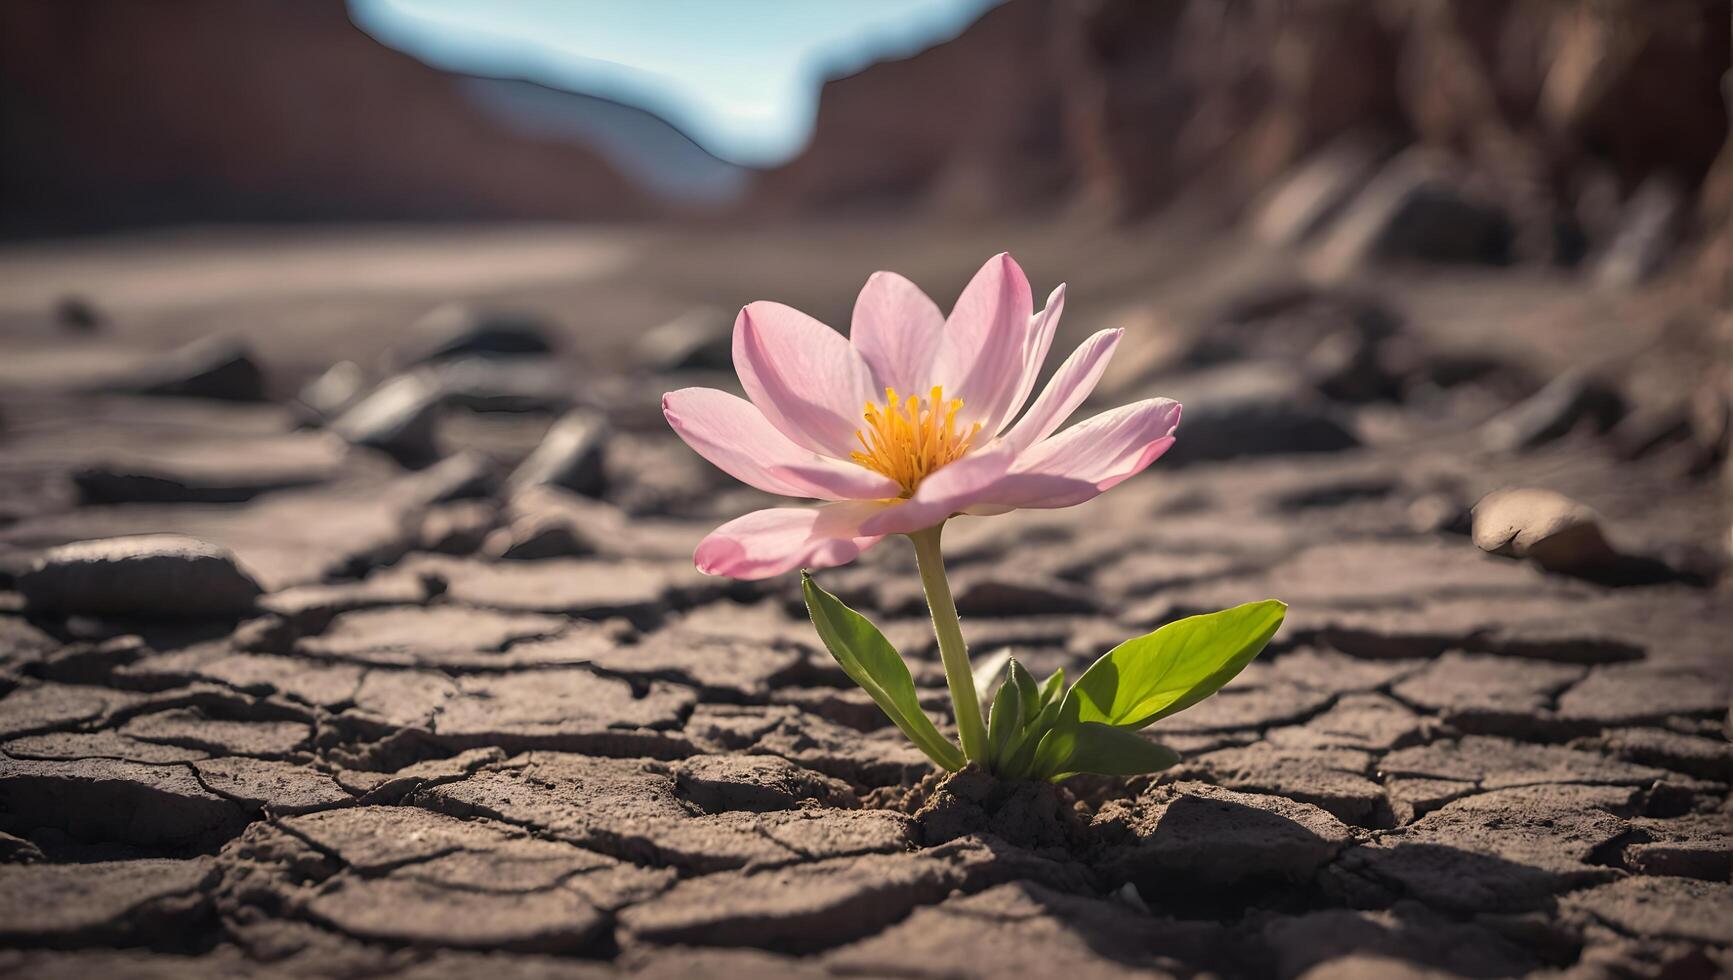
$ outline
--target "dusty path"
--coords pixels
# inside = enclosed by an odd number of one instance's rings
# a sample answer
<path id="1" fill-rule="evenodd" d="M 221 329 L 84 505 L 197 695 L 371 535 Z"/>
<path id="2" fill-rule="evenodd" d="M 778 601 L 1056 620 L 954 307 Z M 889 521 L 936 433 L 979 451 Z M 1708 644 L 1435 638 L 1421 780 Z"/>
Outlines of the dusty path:
<path id="1" fill-rule="evenodd" d="M 1399 272 L 1317 287 L 1291 259 L 1170 225 L 1114 233 L 1027 227 L 953 232 L 846 229 L 727 238 L 700 232 L 523 230 L 200 234 L 6 250 L 0 268 L 0 954 L 0 970 L 22 976 L 157 975 L 522 976 L 1125 975 L 1326 976 L 1707 975 L 1730 966 L 1728 686 L 1727 488 L 1712 431 L 1679 405 L 1717 353 L 1703 317 L 1658 294 L 1598 294 L 1565 277 L 1512 272 Z M 947 298 L 982 256 L 1008 243 L 1044 292 L 1063 274 L 1072 292 L 1060 347 L 1111 321 L 1134 332 L 1104 387 L 1112 400 L 1160 392 L 1187 402 L 1179 450 L 1086 508 L 956 524 L 946 534 L 966 629 L 977 655 L 1012 645 L 1037 673 L 1081 666 L 1117 640 L 1183 614 L 1274 595 L 1290 603 L 1290 620 L 1268 653 L 1218 697 L 1151 730 L 1185 759 L 1160 779 L 1042 791 L 926 781 L 927 766 L 815 645 L 788 580 L 749 586 L 702 578 L 687 557 L 704 530 L 760 502 L 694 458 L 660 425 L 656 398 L 669 387 L 725 381 L 706 308 L 777 297 L 839 323 L 867 271 L 897 267 Z M 1605 541 L 1533 563 L 1477 548 L 1467 510 L 1500 487 L 1545 488 L 1596 509 Z M 946 702 L 907 548 L 894 543 L 822 578 L 901 643 L 935 712 Z M 554 351 L 483 360 L 436 348 L 446 324 L 416 318 L 453 297 L 521 308 Z M 187 534 L 236 556 L 164 543 L 136 582 L 31 576 L 41 551 L 68 541 L 145 533 Z M 359 393 L 334 374 L 313 406 L 294 396 L 304 382 L 338 361 L 358 362 Z M 505 480 L 569 408 L 568 448 Z M 401 369 L 408 379 L 359 416 L 341 404 Z M 98 309 L 94 330 L 49 309 L 71 291 Z M 205 346 L 163 361 L 163 351 L 214 334 L 243 339 L 251 353 Z"/>

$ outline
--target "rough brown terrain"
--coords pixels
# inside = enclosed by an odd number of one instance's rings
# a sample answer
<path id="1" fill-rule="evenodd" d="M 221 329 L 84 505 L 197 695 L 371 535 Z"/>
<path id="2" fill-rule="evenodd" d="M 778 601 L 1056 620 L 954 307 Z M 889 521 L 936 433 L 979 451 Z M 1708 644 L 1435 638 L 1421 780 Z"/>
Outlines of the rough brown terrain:
<path id="1" fill-rule="evenodd" d="M 8 248 L 0 262 L 0 973 L 22 976 L 1274 976 L 1708 976 L 1733 966 L 1729 868 L 1726 322 L 1663 286 L 1616 292 L 1561 272 L 1378 265 L 1381 238 L 1369 233 L 1344 278 L 1312 276 L 1315 252 L 1279 252 L 1175 217 L 1107 233 L 1066 226 L 819 228 L 730 237 L 717 232 L 522 230 L 185 234 Z M 1274 645 L 1223 693 L 1150 730 L 1184 759 L 1160 778 L 1006 788 L 969 774 L 943 783 L 816 645 L 790 579 L 747 585 L 700 577 L 688 555 L 707 528 L 763 501 L 706 466 L 661 425 L 659 393 L 688 383 L 727 384 L 726 308 L 772 296 L 839 324 L 870 270 L 903 270 L 947 303 L 983 256 L 1010 246 L 1044 291 L 1071 282 L 1061 347 L 1108 323 L 1130 330 L 1098 403 L 1169 393 L 1188 406 L 1174 454 L 1086 507 L 953 524 L 946 549 L 976 655 L 1011 645 L 1035 672 L 1078 669 L 1116 641 L 1182 615 L 1273 595 L 1291 607 Z M 948 704 L 907 547 L 894 541 L 819 580 L 872 617 L 903 647 L 935 718 Z"/>

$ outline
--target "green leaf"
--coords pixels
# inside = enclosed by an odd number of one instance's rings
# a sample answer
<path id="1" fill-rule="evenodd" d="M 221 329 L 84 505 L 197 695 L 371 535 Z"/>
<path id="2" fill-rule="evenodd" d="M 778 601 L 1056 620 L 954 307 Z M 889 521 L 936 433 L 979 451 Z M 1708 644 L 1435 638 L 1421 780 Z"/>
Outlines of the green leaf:
<path id="1" fill-rule="evenodd" d="M 1023 722 L 1023 701 L 1021 685 L 1016 682 L 1015 674 L 1020 669 L 1015 660 L 1011 660 L 1006 672 L 1007 678 L 999 687 L 989 709 L 988 734 L 988 762 L 1004 758 L 1021 734 Z"/>
<path id="2" fill-rule="evenodd" d="M 1063 668 L 1057 668 L 1043 684 L 1040 689 L 1039 702 L 1043 707 L 1052 703 L 1057 703 L 1064 690 L 1065 675 Z"/>
<path id="3" fill-rule="evenodd" d="M 1018 722 L 1019 733 L 1023 730 L 1038 712 L 1041 704 L 1039 690 L 1034 679 L 1020 663 L 1013 659 L 1008 664 L 1008 679 L 1018 690 L 1021 709 Z"/>
<path id="4" fill-rule="evenodd" d="M 1135 729 L 1182 710 L 1215 693 L 1258 655 L 1281 625 L 1287 606 L 1274 599 L 1175 621 L 1141 637 L 1124 642 L 1097 660 L 1067 693 L 1061 721 L 1094 722 Z"/>
<path id="5" fill-rule="evenodd" d="M 1005 779 L 1020 779 L 1029 778 L 1036 759 L 1038 750 L 1058 715 L 1060 702 L 1056 700 L 1047 703 L 1027 726 L 1020 742 L 1004 761 L 996 765 L 996 773 Z"/>
<path id="6" fill-rule="evenodd" d="M 1063 759 L 1057 772 L 1049 778 L 1056 780 L 1080 773 L 1122 776 L 1140 775 L 1165 769 L 1179 761 L 1179 756 L 1174 750 L 1149 740 L 1132 730 L 1095 722 L 1083 722 L 1068 731 L 1065 738 L 1066 744 L 1057 752 Z"/>
<path id="7" fill-rule="evenodd" d="M 971 663 L 971 671 L 975 684 L 977 700 L 983 704 L 990 704 L 994 693 L 994 681 L 1004 671 L 1012 656 L 1011 647 L 1004 647 Z"/>
<path id="8" fill-rule="evenodd" d="M 848 676 L 866 691 L 899 729 L 938 766 L 953 771 L 963 768 L 966 760 L 960 750 L 942 735 L 920 707 L 910 672 L 898 652 L 872 623 L 821 588 L 804 572 L 801 583 L 807 608 L 821 640 Z"/>

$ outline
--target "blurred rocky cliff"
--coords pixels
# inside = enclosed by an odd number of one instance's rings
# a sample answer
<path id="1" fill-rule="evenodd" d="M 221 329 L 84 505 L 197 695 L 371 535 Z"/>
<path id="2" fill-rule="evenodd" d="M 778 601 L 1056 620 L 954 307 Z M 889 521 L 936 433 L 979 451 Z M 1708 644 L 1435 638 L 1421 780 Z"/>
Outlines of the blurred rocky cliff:
<path id="1" fill-rule="evenodd" d="M 811 145 L 789 165 L 753 175 L 720 161 L 646 111 L 518 81 L 452 76 L 375 42 L 352 24 L 340 0 L 12 0 L 0 8 L 0 228 L 55 231 L 176 220 L 304 218 L 617 219 L 715 212 L 731 199 L 737 216 L 777 217 L 873 213 L 967 218 L 1083 211 L 1112 219 L 1136 218 L 1178 201 L 1207 203 L 1278 243 L 1312 242 L 1325 268 L 1350 266 L 1367 252 L 1445 261 L 1584 263 L 1615 283 L 1640 280 L 1683 253 L 1709 276 L 1727 267 L 1726 218 L 1733 201 L 1733 152 L 1728 151 L 1729 10 L 1717 0 L 1008 0 L 951 41 L 826 83 Z"/>
<path id="2" fill-rule="evenodd" d="M 1296 240 L 1320 233 L 1352 200 L 1385 212 L 1384 242 L 1355 241 L 1374 229 L 1338 229 L 1333 262 L 1369 246 L 1441 259 L 1597 261 L 1611 278 L 1642 278 L 1678 240 L 1701 241 L 1726 227 L 1733 182 L 1724 82 L 1729 65 L 1729 10 L 1721 0 L 1261 0 L 1148 3 L 1137 0 L 1015 0 L 991 11 L 961 37 L 902 61 L 881 63 L 825 86 L 814 142 L 804 155 L 759 183 L 758 204 L 797 212 L 911 205 L 962 215 L 1026 211 L 1039 205 L 1078 205 L 1114 218 L 1137 217 L 1183 197 L 1206 196 L 1253 219 L 1265 238 Z"/>
<path id="3" fill-rule="evenodd" d="M 7 0 L 0 8 L 0 221 L 7 230 L 77 230 L 188 220 L 464 218 L 608 219 L 646 216 L 656 210 L 648 195 L 603 158 L 606 149 L 523 123 L 551 99 L 567 130 L 592 120 L 623 138 L 662 147 L 658 159 L 712 158 L 650 113 L 578 94 L 530 91 L 534 86 L 453 76 L 381 45 L 354 27 L 341 0 L 180 0 L 143 4 L 123 0 Z"/>

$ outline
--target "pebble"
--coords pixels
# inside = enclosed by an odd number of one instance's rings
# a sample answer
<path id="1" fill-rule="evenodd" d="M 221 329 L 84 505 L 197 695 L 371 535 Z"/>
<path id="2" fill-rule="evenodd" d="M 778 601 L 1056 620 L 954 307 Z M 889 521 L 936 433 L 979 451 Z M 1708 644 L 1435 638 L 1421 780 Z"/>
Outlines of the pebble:
<path id="1" fill-rule="evenodd" d="M 412 327 L 413 339 L 403 344 L 397 355 L 397 364 L 407 366 L 469 355 L 546 355 L 553 351 L 548 325 L 536 315 L 517 311 L 482 309 L 462 304 L 448 304 L 432 310 Z"/>
<path id="2" fill-rule="evenodd" d="M 332 429 L 350 444 L 381 450 L 406 464 L 438 457 L 437 428 L 441 405 L 441 393 L 437 386 L 418 374 L 398 375 L 385 382 L 343 414 L 333 425 Z"/>
<path id="3" fill-rule="evenodd" d="M 564 416 L 551 427 L 536 450 L 512 473 L 507 484 L 515 490 L 535 486 L 555 486 L 590 497 L 601 497 L 607 485 L 605 468 L 606 446 L 611 431 L 606 419 L 592 412 L 579 409 Z"/>
<path id="4" fill-rule="evenodd" d="M 237 617 L 252 611 L 262 590 L 228 550 L 194 538 L 177 535 L 148 535 L 77 542 L 48 549 L 17 582 L 31 611 L 64 615 L 133 616 L 149 618 Z"/>
<path id="5" fill-rule="evenodd" d="M 1592 509 L 1564 495 L 1542 489 L 1523 488 L 1497 491 L 1482 498 L 1473 511 L 1473 541 L 1483 552 L 1517 558 L 1529 558 L 1550 571 L 1568 574 L 1595 573 L 1611 568 L 1620 557 L 1607 540 L 1601 528 L 1599 515 Z"/>
<path id="6" fill-rule="evenodd" d="M 158 358 L 129 376 L 102 387 L 116 393 L 169 397 L 202 398 L 230 401 L 260 401 L 266 398 L 266 380 L 264 372 L 244 342 L 218 336 L 198 340 Z"/>

